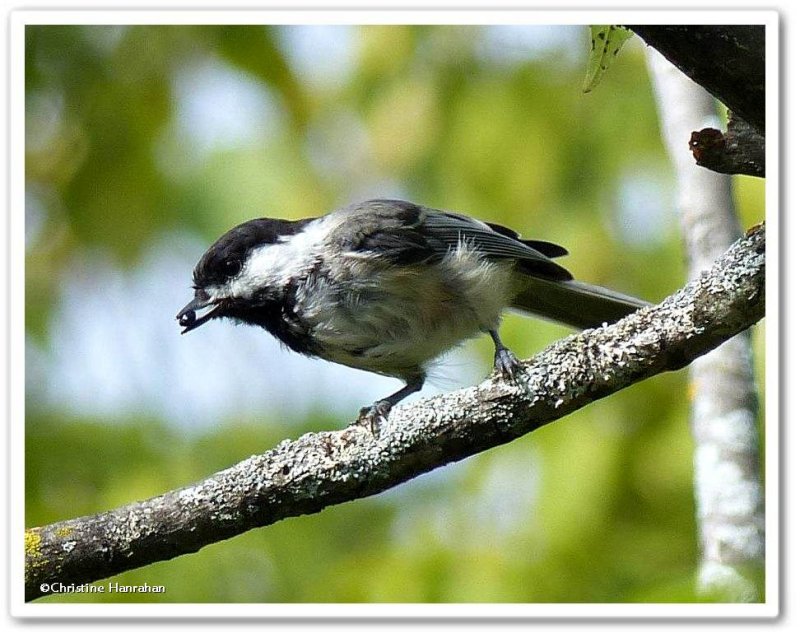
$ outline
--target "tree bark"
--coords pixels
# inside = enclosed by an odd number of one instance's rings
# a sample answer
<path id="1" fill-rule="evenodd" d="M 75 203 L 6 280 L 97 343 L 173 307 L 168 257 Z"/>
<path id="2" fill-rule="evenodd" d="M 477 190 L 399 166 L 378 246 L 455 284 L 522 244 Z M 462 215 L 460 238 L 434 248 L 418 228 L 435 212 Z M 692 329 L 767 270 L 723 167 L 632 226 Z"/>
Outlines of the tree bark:
<path id="1" fill-rule="evenodd" d="M 199 550 L 203 546 L 288 517 L 317 512 L 328 506 L 382 492 L 417 475 L 512 440 L 645 378 L 684 366 L 764 317 L 765 287 L 765 236 L 763 224 L 735 243 L 711 268 L 659 305 L 641 310 L 613 325 L 587 331 L 564 338 L 524 364 L 524 379 L 511 385 L 496 377 L 477 386 L 394 409 L 378 436 L 355 424 L 341 431 L 310 433 L 242 462 L 193 485 L 107 512 L 34 528 L 26 531 L 26 600 L 45 595 L 48 584 L 83 584 L 134 568 Z"/>

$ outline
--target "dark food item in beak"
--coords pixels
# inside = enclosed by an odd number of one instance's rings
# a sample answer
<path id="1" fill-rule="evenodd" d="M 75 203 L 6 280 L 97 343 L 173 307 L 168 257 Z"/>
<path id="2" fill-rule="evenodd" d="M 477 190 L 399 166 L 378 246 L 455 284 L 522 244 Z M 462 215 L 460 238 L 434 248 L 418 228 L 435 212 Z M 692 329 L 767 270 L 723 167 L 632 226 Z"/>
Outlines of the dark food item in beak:
<path id="1" fill-rule="evenodd" d="M 185 327 L 191 327 L 196 321 L 196 312 L 193 310 L 189 310 L 177 316 L 180 326 Z"/>
<path id="2" fill-rule="evenodd" d="M 198 319 L 196 310 L 207 307 L 210 303 L 194 299 L 182 309 L 179 312 L 176 316 L 180 326 L 184 328 L 180 334 L 184 334 L 202 325 L 217 315 L 217 306 L 214 307 Z"/>

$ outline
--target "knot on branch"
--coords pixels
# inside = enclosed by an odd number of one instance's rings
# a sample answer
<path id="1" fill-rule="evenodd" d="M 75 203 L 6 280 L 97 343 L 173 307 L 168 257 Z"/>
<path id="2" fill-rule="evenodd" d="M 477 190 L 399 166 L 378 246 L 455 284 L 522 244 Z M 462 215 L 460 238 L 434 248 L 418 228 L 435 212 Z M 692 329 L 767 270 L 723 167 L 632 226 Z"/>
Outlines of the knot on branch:
<path id="1" fill-rule="evenodd" d="M 729 174 L 742 174 L 765 178 L 765 137 L 732 113 L 728 123 L 728 128 L 725 133 L 713 128 L 706 128 L 692 133 L 689 142 L 689 147 L 698 165 L 720 173 Z"/>

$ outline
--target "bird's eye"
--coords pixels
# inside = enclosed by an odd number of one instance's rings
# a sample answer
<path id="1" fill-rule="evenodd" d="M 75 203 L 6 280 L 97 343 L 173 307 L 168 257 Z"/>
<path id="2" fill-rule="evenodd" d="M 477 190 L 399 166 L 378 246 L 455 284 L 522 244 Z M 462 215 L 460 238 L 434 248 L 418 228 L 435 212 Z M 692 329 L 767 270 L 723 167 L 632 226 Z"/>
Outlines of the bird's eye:
<path id="1" fill-rule="evenodd" d="M 229 277 L 234 276 L 239 272 L 242 266 L 241 261 L 233 259 L 235 260 L 226 260 L 223 264 L 223 271 L 225 275 Z"/>

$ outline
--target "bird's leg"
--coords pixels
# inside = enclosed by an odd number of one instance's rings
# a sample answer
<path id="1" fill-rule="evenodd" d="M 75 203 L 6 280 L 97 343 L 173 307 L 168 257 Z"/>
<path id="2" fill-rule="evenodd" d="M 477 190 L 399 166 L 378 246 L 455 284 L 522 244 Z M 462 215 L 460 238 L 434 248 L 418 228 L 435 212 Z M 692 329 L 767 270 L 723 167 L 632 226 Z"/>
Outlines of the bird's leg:
<path id="1" fill-rule="evenodd" d="M 370 428 L 371 432 L 376 435 L 379 433 L 380 420 L 385 420 L 393 407 L 402 400 L 421 389 L 424 383 L 425 377 L 423 372 L 406 380 L 406 385 L 398 391 L 361 409 L 359 415 L 359 421 Z"/>
<path id="2" fill-rule="evenodd" d="M 495 344 L 494 365 L 495 370 L 499 372 L 505 381 L 511 382 L 515 381 L 517 374 L 521 368 L 521 363 L 513 353 L 502 343 L 497 330 L 493 329 L 487 331 Z"/>

